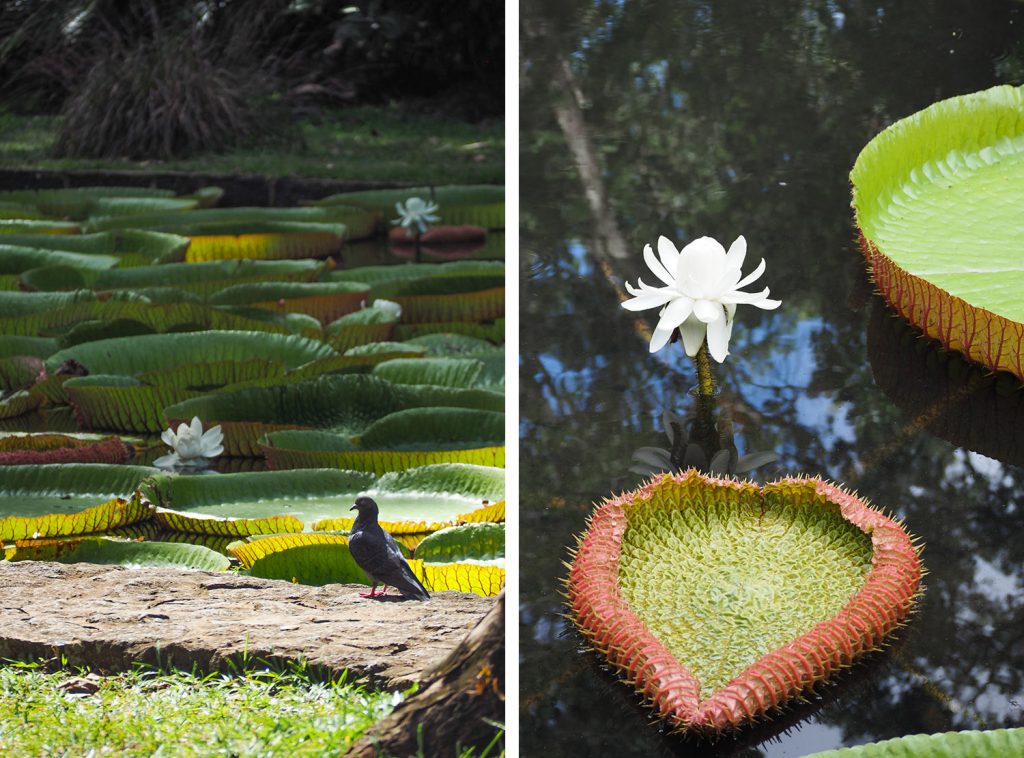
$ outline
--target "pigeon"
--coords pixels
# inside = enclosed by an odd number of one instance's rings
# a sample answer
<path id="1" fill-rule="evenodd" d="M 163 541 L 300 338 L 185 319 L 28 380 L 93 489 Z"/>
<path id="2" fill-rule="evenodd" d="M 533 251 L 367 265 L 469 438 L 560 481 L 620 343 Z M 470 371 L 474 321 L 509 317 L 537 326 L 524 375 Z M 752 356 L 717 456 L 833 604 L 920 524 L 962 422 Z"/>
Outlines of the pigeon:
<path id="1" fill-rule="evenodd" d="M 373 583 L 370 593 L 359 593 L 363 597 L 376 597 L 385 595 L 389 585 L 395 587 L 405 598 L 423 601 L 430 600 L 430 595 L 413 573 L 393 537 L 378 525 L 379 508 L 373 498 L 362 496 L 357 498 L 353 507 L 358 513 L 350 533 L 348 542 L 351 554 L 356 563 L 370 578 Z M 383 590 L 377 594 L 376 589 L 378 584 L 384 584 Z"/>

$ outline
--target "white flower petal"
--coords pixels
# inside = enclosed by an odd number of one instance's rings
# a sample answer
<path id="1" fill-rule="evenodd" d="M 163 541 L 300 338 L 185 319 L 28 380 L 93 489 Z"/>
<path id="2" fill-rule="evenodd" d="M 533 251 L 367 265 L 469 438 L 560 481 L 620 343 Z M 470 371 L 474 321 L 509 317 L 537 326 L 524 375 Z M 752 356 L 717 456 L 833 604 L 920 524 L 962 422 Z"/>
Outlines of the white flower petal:
<path id="1" fill-rule="evenodd" d="M 658 240 L 658 251 L 660 259 L 667 272 L 676 272 L 678 265 L 679 253 L 673 243 L 666 236 L 660 236 Z"/>
<path id="2" fill-rule="evenodd" d="M 192 436 L 198 439 L 203 435 L 202 423 L 198 417 L 199 416 L 194 416 L 192 420 L 190 425 L 190 429 Z"/>
<path id="3" fill-rule="evenodd" d="M 686 354 L 691 357 L 695 356 L 704 340 L 707 328 L 705 324 L 696 318 L 692 317 L 684 322 L 679 328 Z"/>
<path id="4" fill-rule="evenodd" d="M 176 453 L 171 453 L 160 457 L 153 461 L 153 466 L 159 468 L 166 470 L 173 469 L 178 464 L 179 459 Z"/>
<path id="5" fill-rule="evenodd" d="M 186 436 L 190 433 L 190 428 L 188 424 L 182 422 L 178 427 L 176 436 L 178 439 L 182 438 Z"/>
<path id="6" fill-rule="evenodd" d="M 765 299 L 752 302 L 750 304 L 761 309 L 768 310 L 773 310 L 777 308 L 781 305 L 781 301 L 765 298 Z"/>
<path id="7" fill-rule="evenodd" d="M 659 323 L 659 327 L 671 328 L 673 329 L 681 324 L 693 313 L 694 301 L 690 298 L 683 296 L 678 297 L 668 304 L 661 314 Z"/>
<path id="8" fill-rule="evenodd" d="M 638 293 L 634 298 L 622 302 L 621 306 L 626 309 L 632 311 L 639 311 L 662 306 L 669 302 L 678 295 L 667 288 L 660 288 Z"/>
<path id="9" fill-rule="evenodd" d="M 728 345 L 731 334 L 731 329 L 726 318 L 722 318 L 707 324 L 707 339 L 709 351 L 711 355 L 717 362 L 722 363 L 728 354 Z"/>
<path id="10" fill-rule="evenodd" d="M 173 430 L 169 428 L 161 433 L 161 440 L 168 446 L 173 448 L 175 444 L 177 438 Z"/>
<path id="11" fill-rule="evenodd" d="M 759 264 L 751 274 L 737 282 L 733 287 L 735 289 L 739 289 L 752 283 L 758 279 L 762 275 L 766 267 L 765 259 L 764 261 L 763 257 Z"/>
<path id="12" fill-rule="evenodd" d="M 677 265 L 676 278 L 682 278 L 684 273 L 688 274 L 698 286 L 708 288 L 713 287 L 721 277 L 725 267 L 726 252 L 720 243 L 709 237 L 701 237 L 685 246 L 681 252 Z"/>
<path id="13" fill-rule="evenodd" d="M 665 284 L 671 286 L 675 283 L 675 279 L 656 257 L 650 245 L 645 245 L 643 253 L 644 259 L 651 271 Z"/>
<path id="14" fill-rule="evenodd" d="M 659 322 L 659 326 L 655 328 L 649 348 L 650 353 L 656 352 L 664 347 L 668 342 L 675 328 L 662 328 Z"/>
<path id="15" fill-rule="evenodd" d="M 693 313 L 696 318 L 705 323 L 712 323 L 716 321 L 723 320 L 724 314 L 723 304 L 706 300 L 699 300 L 694 303 L 693 309 Z"/>
<path id="16" fill-rule="evenodd" d="M 754 304 L 767 298 L 770 289 L 766 288 L 760 292 L 752 293 L 738 291 L 734 291 L 723 294 L 719 298 L 719 302 L 725 303 L 742 304 Z"/>
<path id="17" fill-rule="evenodd" d="M 735 239 L 726 254 L 726 261 L 728 266 L 739 271 L 742 267 L 745 258 L 747 247 L 746 240 L 742 234 Z"/>

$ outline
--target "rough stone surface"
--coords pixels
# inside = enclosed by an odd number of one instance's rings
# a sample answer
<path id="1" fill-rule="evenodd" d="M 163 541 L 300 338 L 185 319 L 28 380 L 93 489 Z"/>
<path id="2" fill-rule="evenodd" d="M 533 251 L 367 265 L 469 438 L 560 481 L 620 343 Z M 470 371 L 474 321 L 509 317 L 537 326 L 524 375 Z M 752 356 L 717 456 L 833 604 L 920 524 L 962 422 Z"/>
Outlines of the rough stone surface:
<path id="1" fill-rule="evenodd" d="M 430 602 L 362 598 L 357 594 L 367 588 L 354 585 L 308 586 L 223 573 L 44 562 L 0 562 L 0 658 L 23 659 L 65 655 L 70 663 L 107 671 L 127 670 L 137 661 L 211 670 L 225 668 L 230 657 L 238 662 L 243 655 L 271 660 L 293 660 L 299 657 L 337 673 L 348 668 L 350 676 L 365 677 L 374 687 L 403 688 L 420 679 L 449 654 L 490 609 L 495 599 L 454 592 L 436 593 Z"/>

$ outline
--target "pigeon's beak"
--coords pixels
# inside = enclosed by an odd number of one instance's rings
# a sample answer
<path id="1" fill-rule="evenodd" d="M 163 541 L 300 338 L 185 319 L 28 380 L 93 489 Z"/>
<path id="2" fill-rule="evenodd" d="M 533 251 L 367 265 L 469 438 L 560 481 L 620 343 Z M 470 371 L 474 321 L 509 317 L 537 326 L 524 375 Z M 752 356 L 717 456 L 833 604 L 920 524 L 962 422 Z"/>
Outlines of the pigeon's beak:
<path id="1" fill-rule="evenodd" d="M 357 505 L 353 505 L 350 509 L 350 511 L 353 510 L 358 510 L 358 506 Z"/>

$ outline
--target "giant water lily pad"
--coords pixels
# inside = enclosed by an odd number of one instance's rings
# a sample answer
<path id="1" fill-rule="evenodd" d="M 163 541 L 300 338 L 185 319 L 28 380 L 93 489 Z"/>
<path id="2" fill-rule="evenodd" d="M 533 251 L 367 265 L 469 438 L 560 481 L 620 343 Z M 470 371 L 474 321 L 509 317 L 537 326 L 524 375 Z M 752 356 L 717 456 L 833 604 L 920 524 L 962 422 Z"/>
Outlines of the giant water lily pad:
<path id="1" fill-rule="evenodd" d="M 863 240 L 862 245 L 877 287 L 892 307 L 924 333 L 992 370 L 1007 370 L 1024 380 L 1024 303 L 1018 295 L 1024 286 L 1024 262 L 1019 253 L 1024 227 L 1020 207 L 1024 191 L 1024 88 L 1001 86 L 980 92 L 944 100 L 891 126 L 871 141 L 860 154 L 852 172 L 853 204 Z"/>
<path id="2" fill-rule="evenodd" d="M 1024 755 L 1024 728 L 1013 728 L 982 731 L 966 731 L 931 734 L 916 734 L 852 747 L 819 752 L 806 756 L 806 758 L 980 758 Z"/>
<path id="3" fill-rule="evenodd" d="M 104 531 L 150 518 L 151 506 L 134 492 L 142 481 L 157 470 L 148 467 L 73 463 L 69 464 L 0 466 L 0 539 L 5 540 L 83 534 Z"/>
<path id="4" fill-rule="evenodd" d="M 221 424 L 225 437 L 224 444 L 227 455 L 263 455 L 258 439 L 263 435 L 278 430 L 309 428 L 330 430 L 348 435 L 362 432 L 374 421 L 396 411 L 414 407 L 462 407 L 501 411 L 505 402 L 501 394 L 481 389 L 458 389 L 420 385 L 395 385 L 383 379 L 365 375 L 327 375 L 316 379 L 274 386 L 254 387 L 193 398 L 163 409 L 169 424 L 176 424 L 198 415 L 205 423 Z M 422 460 L 419 465 L 438 461 Z"/>
<path id="5" fill-rule="evenodd" d="M 877 646 L 911 611 L 922 572 L 915 546 L 900 525 L 836 486 L 817 479 L 785 479 L 764 486 L 705 477 L 692 470 L 675 476 L 661 475 L 642 488 L 610 500 L 598 508 L 581 540 L 567 580 L 573 620 L 590 642 L 674 729 L 717 732 L 735 728 L 766 715 Z"/>
<path id="6" fill-rule="evenodd" d="M 97 536 L 59 540 L 18 540 L 8 555 L 8 560 L 42 560 L 66 563 L 87 563 L 128 566 L 146 566 L 191 569 L 211 571 L 225 571 L 231 563 L 224 555 L 199 545 L 158 542 L 140 542 Z"/>
<path id="7" fill-rule="evenodd" d="M 374 476 L 361 472 L 330 470 L 313 470 L 300 472 L 255 472 L 210 476 L 204 475 L 158 476 L 146 483 L 144 491 L 153 503 L 168 511 L 158 511 L 158 519 L 174 530 L 208 534 L 242 536 L 254 534 L 297 531 L 319 519 L 347 515 L 356 496 L 372 485 Z M 282 517 L 289 517 L 288 523 L 281 522 Z M 238 523 L 239 518 L 249 523 Z"/>
<path id="8" fill-rule="evenodd" d="M 316 523 L 318 530 L 351 528 L 352 504 L 360 494 L 371 494 L 379 502 L 382 520 L 411 522 L 414 532 L 428 532 L 428 524 L 449 524 L 455 516 L 479 505 L 481 492 L 496 498 L 502 490 L 501 474 L 479 466 L 436 466 L 412 470 L 378 479 L 367 472 L 320 469 L 242 473 L 215 476 L 201 475 L 156 476 L 144 483 L 143 492 L 159 508 L 157 518 L 174 530 L 208 534 L 237 536 L 300 530 Z M 291 517 L 291 526 L 282 526 L 282 517 Z"/>
<path id="9" fill-rule="evenodd" d="M 251 574 L 262 578 L 277 579 L 313 585 L 343 583 L 372 584 L 367 576 L 356 564 L 349 551 L 347 537 L 339 535 L 314 534 L 276 536 L 232 545 L 229 550 Z M 499 567 L 469 563 L 427 564 L 420 560 L 408 560 L 411 569 L 430 592 L 451 590 L 475 593 L 484 596 L 496 596 L 504 585 L 505 571 Z"/>

